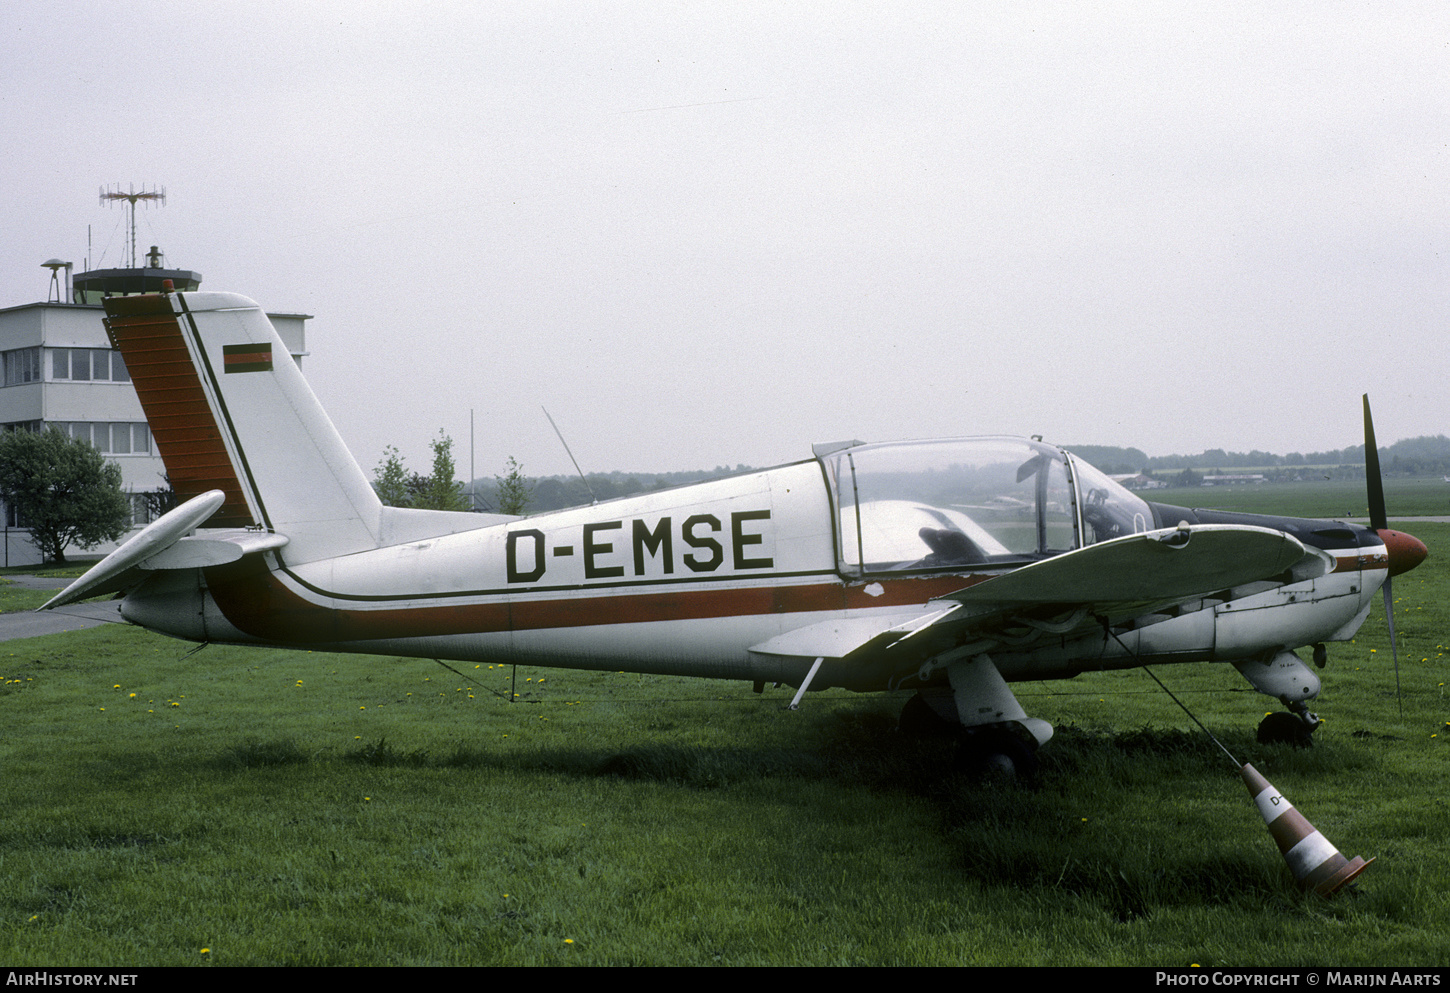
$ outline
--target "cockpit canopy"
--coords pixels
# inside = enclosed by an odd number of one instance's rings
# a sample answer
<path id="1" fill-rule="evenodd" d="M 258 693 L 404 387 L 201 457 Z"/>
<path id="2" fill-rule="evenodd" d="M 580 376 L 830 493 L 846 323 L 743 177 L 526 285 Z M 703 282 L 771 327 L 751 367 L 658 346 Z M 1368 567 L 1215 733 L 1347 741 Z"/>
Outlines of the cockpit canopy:
<path id="1" fill-rule="evenodd" d="M 821 456 L 837 510 L 837 563 L 843 573 L 854 575 L 1011 566 L 1152 528 L 1153 514 L 1146 503 L 1097 470 L 1053 446 L 1018 438 L 984 437 L 855 446 Z"/>

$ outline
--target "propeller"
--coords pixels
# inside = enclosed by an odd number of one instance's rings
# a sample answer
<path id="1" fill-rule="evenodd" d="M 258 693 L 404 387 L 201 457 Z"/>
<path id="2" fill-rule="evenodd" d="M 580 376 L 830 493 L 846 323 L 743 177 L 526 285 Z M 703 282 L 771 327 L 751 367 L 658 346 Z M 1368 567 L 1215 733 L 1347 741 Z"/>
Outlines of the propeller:
<path id="1" fill-rule="evenodd" d="M 1410 535 L 1389 529 L 1380 464 L 1374 433 L 1369 400 L 1366 393 L 1363 398 L 1365 437 L 1365 464 L 1369 505 L 1370 525 L 1385 543 L 1388 562 L 1388 572 L 1382 588 L 1395 672 L 1397 697 L 1401 717 L 1403 708 L 1393 613 L 1392 577 L 1415 567 L 1427 557 L 1427 550 L 1422 542 Z"/>

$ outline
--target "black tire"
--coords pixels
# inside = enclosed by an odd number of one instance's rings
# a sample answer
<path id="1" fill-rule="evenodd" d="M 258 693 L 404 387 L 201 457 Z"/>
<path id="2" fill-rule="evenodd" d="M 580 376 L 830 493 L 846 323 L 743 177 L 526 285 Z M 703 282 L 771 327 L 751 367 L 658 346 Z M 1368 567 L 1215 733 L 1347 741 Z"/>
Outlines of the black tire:
<path id="1" fill-rule="evenodd" d="M 957 724 L 944 718 L 933 709 L 919 693 L 910 697 L 903 707 L 898 720 L 898 731 L 908 736 L 930 738 L 947 737 L 956 733 L 959 728 Z"/>
<path id="2" fill-rule="evenodd" d="M 993 729 L 966 733 L 962 741 L 957 758 L 957 771 L 972 778 L 1001 779 L 1026 783 L 1035 779 L 1038 766 L 1035 751 L 1015 735 L 1006 731 Z"/>

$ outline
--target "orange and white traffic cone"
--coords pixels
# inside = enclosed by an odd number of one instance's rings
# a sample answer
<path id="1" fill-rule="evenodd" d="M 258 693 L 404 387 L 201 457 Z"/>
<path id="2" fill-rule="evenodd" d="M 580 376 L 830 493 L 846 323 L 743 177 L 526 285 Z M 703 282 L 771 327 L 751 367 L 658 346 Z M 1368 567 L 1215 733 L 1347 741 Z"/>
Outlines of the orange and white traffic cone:
<path id="1" fill-rule="evenodd" d="M 1374 859 L 1367 861 L 1357 856 L 1350 862 L 1281 794 L 1248 763 L 1241 770 L 1244 781 L 1270 832 L 1301 888 L 1312 888 L 1322 896 L 1329 896 L 1359 875 Z"/>

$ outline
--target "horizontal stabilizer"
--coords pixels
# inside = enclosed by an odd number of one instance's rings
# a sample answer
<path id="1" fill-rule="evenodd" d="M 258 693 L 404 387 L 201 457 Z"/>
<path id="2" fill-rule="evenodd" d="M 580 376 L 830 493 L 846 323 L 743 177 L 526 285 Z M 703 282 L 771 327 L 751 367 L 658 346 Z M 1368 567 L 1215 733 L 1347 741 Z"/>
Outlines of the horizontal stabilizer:
<path id="1" fill-rule="evenodd" d="M 279 549 L 288 543 L 286 536 L 246 529 L 215 531 L 199 536 L 188 536 L 222 507 L 226 495 L 220 490 L 212 490 L 194 497 L 152 522 L 81 576 L 39 609 L 51 609 L 92 597 L 123 591 L 139 583 L 147 572 L 166 569 L 195 569 L 234 562 L 249 554 Z"/>
<path id="2" fill-rule="evenodd" d="M 182 537 L 173 546 L 141 562 L 142 568 L 152 570 L 170 570 L 203 568 L 228 564 L 239 560 L 246 555 L 281 549 L 288 544 L 288 538 L 284 535 L 245 529 L 215 530 Z"/>

